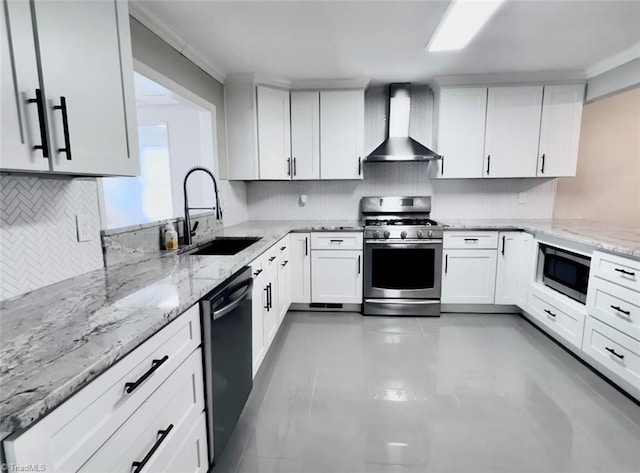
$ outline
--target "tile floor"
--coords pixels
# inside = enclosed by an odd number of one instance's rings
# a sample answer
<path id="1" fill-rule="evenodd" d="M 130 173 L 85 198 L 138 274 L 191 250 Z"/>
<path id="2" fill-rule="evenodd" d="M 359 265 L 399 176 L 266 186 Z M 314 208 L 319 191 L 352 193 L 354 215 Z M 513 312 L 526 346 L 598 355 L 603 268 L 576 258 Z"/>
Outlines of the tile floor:
<path id="1" fill-rule="evenodd" d="M 640 472 L 640 408 L 518 315 L 449 314 L 439 318 L 384 318 L 347 314 L 290 312 L 256 379 L 253 393 L 214 473 L 481 472 Z"/>

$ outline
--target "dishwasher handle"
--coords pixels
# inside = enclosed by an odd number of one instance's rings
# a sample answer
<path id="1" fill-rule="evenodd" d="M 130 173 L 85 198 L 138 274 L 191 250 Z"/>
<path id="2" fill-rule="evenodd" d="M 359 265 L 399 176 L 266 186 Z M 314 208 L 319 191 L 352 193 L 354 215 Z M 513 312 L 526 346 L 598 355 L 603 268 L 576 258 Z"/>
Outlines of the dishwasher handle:
<path id="1" fill-rule="evenodd" d="M 226 315 L 232 311 L 243 302 L 246 300 L 250 293 L 252 286 L 252 280 L 249 280 L 247 284 L 242 287 L 241 290 L 236 291 L 237 293 L 241 291 L 240 295 L 234 298 L 226 305 L 214 311 L 213 310 L 212 319 L 216 320 Z"/>

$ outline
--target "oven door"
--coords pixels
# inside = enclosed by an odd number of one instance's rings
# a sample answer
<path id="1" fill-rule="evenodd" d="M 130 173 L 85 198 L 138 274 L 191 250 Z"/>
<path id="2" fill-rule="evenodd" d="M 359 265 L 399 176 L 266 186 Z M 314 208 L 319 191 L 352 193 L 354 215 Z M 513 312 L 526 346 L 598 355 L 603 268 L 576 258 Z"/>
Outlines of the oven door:
<path id="1" fill-rule="evenodd" d="M 441 290 L 442 240 L 406 240 L 399 242 L 368 240 L 365 244 L 364 267 L 364 293 L 366 298 L 428 299 L 440 299 Z"/>

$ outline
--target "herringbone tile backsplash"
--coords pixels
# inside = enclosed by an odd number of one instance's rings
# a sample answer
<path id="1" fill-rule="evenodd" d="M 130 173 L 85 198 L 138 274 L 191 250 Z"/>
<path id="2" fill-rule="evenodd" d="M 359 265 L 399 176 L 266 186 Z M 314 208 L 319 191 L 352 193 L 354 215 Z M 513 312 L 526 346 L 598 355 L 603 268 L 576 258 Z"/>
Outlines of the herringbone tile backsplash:
<path id="1" fill-rule="evenodd" d="M 27 176 L 0 175 L 0 300 L 10 298 L 41 287 L 102 267 L 103 263 L 100 236 L 100 225 L 97 194 L 97 184 L 95 179 L 44 178 Z M 77 242 L 76 214 L 85 214 L 89 220 L 92 239 L 86 242 Z"/>

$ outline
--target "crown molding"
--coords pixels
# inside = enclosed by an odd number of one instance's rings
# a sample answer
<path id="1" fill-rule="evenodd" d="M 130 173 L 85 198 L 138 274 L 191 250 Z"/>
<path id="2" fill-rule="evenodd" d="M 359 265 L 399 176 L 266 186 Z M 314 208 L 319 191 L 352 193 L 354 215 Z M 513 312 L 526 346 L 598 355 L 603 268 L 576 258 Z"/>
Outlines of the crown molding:
<path id="1" fill-rule="evenodd" d="M 225 83 L 249 83 L 272 86 L 277 88 L 290 89 L 292 84 L 290 80 L 280 77 L 271 76 L 255 73 L 231 73 L 226 75 Z"/>
<path id="2" fill-rule="evenodd" d="M 168 44 L 212 77 L 222 83 L 224 82 L 226 75 L 223 69 L 213 61 L 209 59 L 203 51 L 189 44 L 189 42 L 172 27 L 145 6 L 138 2 L 129 2 L 129 14 L 141 23 Z"/>
<path id="3" fill-rule="evenodd" d="M 640 58 L 640 42 L 630 47 L 599 62 L 586 69 L 586 77 L 589 79 L 602 74 L 627 63 Z"/>
<path id="4" fill-rule="evenodd" d="M 581 71 L 539 71 L 534 72 L 521 72 L 478 74 L 456 75 L 449 75 L 436 77 L 433 82 L 437 87 L 458 86 L 463 87 L 467 86 L 516 85 L 536 85 L 541 83 L 552 84 L 565 84 L 586 83 L 586 78 L 585 73 Z"/>
<path id="5" fill-rule="evenodd" d="M 295 80 L 291 82 L 291 90 L 322 90 L 341 89 L 345 90 L 350 89 L 364 89 L 369 85 L 370 81 L 369 79 L 359 78 L 361 79 L 325 79 L 327 80 L 319 79 L 320 80 L 313 79 Z"/>

